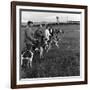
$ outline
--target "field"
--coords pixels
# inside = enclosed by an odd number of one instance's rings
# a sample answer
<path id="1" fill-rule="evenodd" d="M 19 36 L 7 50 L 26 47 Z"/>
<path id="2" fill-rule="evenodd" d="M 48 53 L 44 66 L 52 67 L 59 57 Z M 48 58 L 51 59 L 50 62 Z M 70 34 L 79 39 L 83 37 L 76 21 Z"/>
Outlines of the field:
<path id="1" fill-rule="evenodd" d="M 64 36 L 63 38 L 59 43 L 59 48 L 58 48 L 55 46 L 53 46 L 51 50 L 47 53 L 46 53 L 44 58 L 42 59 L 40 59 L 38 53 L 35 54 L 34 57 L 32 65 L 33 66 L 32 68 L 28 68 L 24 70 L 21 66 L 21 68 L 20 77 L 23 78 L 39 78 L 52 77 L 56 77 L 73 76 L 79 76 L 80 74 L 80 40 L 79 42 L 80 38 L 80 25 L 79 25 L 73 24 L 75 25 L 65 25 L 53 26 L 53 28 L 58 28 L 63 29 L 65 33 L 64 32 Z M 22 50 L 25 46 L 24 41 L 23 43 L 24 39 L 24 29 L 25 28 L 21 27 L 21 45 L 20 48 L 22 52 Z"/>

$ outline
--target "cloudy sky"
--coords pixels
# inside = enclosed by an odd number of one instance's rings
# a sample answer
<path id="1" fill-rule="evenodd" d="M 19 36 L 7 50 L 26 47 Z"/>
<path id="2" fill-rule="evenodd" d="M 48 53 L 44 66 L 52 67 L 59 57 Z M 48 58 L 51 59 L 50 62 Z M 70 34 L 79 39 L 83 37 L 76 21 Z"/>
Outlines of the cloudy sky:
<path id="1" fill-rule="evenodd" d="M 59 21 L 62 22 L 64 22 L 69 20 L 76 21 L 80 21 L 80 14 L 76 14 L 66 13 L 60 13 L 46 12 L 38 12 L 26 11 L 22 11 L 21 14 L 21 22 L 26 22 L 30 20 L 34 22 L 44 22 L 42 21 L 49 22 L 56 22 L 56 16 L 60 17 L 59 18 Z"/>

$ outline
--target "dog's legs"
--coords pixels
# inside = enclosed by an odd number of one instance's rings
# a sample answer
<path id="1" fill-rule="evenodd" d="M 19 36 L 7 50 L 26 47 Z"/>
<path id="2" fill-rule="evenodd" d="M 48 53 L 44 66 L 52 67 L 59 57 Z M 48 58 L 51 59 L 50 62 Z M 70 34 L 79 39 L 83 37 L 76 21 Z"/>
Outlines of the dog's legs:
<path id="1" fill-rule="evenodd" d="M 47 52 L 51 49 L 51 43 L 53 42 L 49 43 L 46 53 Z"/>
<path id="2" fill-rule="evenodd" d="M 31 58 L 29 59 L 30 63 L 29 64 L 32 69 L 32 63 L 33 57 L 33 53 L 31 51 Z"/>
<path id="3" fill-rule="evenodd" d="M 54 41 L 56 46 L 59 48 L 58 41 Z"/>
<path id="4" fill-rule="evenodd" d="M 44 48 L 40 47 L 40 58 L 44 57 L 43 56 L 43 49 Z"/>
<path id="5" fill-rule="evenodd" d="M 23 55 L 21 55 L 21 67 L 23 64 Z"/>

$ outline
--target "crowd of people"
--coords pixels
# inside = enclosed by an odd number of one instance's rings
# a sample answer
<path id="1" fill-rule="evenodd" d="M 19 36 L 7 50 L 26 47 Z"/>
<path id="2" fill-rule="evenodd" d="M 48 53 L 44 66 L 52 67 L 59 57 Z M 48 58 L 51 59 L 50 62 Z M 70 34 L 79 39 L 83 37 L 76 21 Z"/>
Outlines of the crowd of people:
<path id="1" fill-rule="evenodd" d="M 31 66 L 32 58 L 33 60 L 32 54 L 33 56 L 34 52 L 38 50 L 40 53 L 40 58 L 44 57 L 43 56 L 43 51 L 45 50 L 47 52 L 50 50 L 51 46 L 52 42 L 53 43 L 59 48 L 58 41 L 59 43 L 60 38 L 61 37 L 59 37 L 62 32 L 63 35 L 64 32 L 62 30 L 58 29 L 54 29 L 49 25 L 48 24 L 44 26 L 46 27 L 44 29 L 42 25 L 41 24 L 39 28 L 37 28 L 34 32 L 32 28 L 33 28 L 33 22 L 32 21 L 28 21 L 27 24 L 25 31 L 25 41 L 24 41 L 26 45 L 26 49 L 22 55 L 23 58 L 28 57 L 28 58 L 30 62 L 30 66 Z"/>

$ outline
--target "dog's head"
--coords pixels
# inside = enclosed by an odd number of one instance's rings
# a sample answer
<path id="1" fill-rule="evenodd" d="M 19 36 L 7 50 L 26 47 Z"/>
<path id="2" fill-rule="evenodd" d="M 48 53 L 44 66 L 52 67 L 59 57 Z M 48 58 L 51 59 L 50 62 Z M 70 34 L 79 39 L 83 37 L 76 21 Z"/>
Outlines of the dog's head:
<path id="1" fill-rule="evenodd" d="M 22 58 L 30 58 L 32 55 L 30 51 L 28 50 L 24 52 L 23 52 L 22 56 L 24 57 Z"/>

